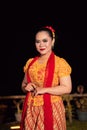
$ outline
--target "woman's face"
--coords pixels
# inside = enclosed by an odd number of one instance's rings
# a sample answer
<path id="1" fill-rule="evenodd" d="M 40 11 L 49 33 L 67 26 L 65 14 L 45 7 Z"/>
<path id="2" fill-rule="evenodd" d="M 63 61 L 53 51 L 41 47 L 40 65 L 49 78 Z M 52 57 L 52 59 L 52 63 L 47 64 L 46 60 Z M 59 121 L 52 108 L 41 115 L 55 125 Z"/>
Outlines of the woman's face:
<path id="1" fill-rule="evenodd" d="M 52 51 L 52 47 L 54 43 L 52 38 L 50 37 L 49 33 L 45 31 L 40 31 L 42 32 L 39 32 L 36 34 L 35 45 L 38 52 L 42 55 L 46 54 Z"/>

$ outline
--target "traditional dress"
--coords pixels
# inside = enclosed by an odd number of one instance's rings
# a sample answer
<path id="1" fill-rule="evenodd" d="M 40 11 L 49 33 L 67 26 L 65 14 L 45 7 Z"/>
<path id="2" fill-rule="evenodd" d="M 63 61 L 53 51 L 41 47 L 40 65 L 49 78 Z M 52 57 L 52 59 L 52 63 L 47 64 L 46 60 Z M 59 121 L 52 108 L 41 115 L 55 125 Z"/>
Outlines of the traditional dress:
<path id="1" fill-rule="evenodd" d="M 61 96 L 57 96 L 49 94 L 39 95 L 32 97 L 31 93 L 27 93 L 27 95 L 25 99 L 23 111 L 21 125 L 21 130 L 66 130 L 66 125 L 65 110 L 62 98 Z M 38 61 L 38 57 L 29 59 L 24 67 L 24 72 L 28 71 L 27 72 L 27 79 L 29 83 L 30 81 L 36 84 L 36 86 L 41 87 L 54 87 L 58 85 L 59 83 L 59 78 L 61 77 L 70 75 L 71 71 L 71 67 L 70 66 L 65 59 L 61 58 L 57 56 L 52 52 L 52 53 L 49 59 L 48 60 L 48 64 L 47 62 L 43 63 L 39 63 Z"/>

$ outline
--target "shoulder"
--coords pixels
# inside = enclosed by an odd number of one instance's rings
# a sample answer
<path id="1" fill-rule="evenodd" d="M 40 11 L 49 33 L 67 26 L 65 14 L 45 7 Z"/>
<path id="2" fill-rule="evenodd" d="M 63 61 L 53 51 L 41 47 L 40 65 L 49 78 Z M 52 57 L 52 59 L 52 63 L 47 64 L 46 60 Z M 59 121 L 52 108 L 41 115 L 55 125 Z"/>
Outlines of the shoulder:
<path id="1" fill-rule="evenodd" d="M 62 65 L 60 64 L 68 64 L 69 66 L 69 64 L 66 59 L 63 58 L 55 55 L 55 60 L 58 64 Z"/>
<path id="2" fill-rule="evenodd" d="M 57 56 L 55 56 L 55 61 L 56 67 L 59 71 L 59 75 L 62 76 L 69 75 L 72 71 L 72 69 L 70 65 L 67 61 L 67 60 L 61 57 Z"/>
<path id="3" fill-rule="evenodd" d="M 26 70 L 27 70 L 29 65 L 34 58 L 31 58 L 27 60 L 23 68 L 23 71 L 26 72 Z"/>
<path id="4" fill-rule="evenodd" d="M 60 57 L 56 55 L 55 56 L 55 62 L 59 64 L 62 64 L 62 62 L 66 62 L 66 60 L 65 59 Z"/>

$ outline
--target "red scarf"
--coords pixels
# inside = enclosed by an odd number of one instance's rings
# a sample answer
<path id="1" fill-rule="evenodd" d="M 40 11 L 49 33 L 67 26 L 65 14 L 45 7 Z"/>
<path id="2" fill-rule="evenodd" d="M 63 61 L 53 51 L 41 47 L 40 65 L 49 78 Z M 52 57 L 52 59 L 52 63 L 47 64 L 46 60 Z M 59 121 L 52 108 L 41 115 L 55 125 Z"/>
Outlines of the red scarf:
<path id="1" fill-rule="evenodd" d="M 44 111 L 44 130 L 53 130 L 53 117 L 52 112 L 51 99 L 50 94 L 44 94 L 43 98 L 44 96 L 44 107 L 43 105 Z M 52 52 L 48 60 L 45 72 L 44 85 L 43 87 L 51 87 L 52 85 L 53 78 L 55 66 L 55 57 L 53 52 Z M 23 107 L 22 118 L 21 123 L 20 130 L 23 130 L 24 124 L 24 120 L 26 112 L 27 106 L 27 101 L 29 97 L 29 93 L 26 94 L 28 95 L 26 95 Z M 39 58 L 37 57 L 35 57 L 30 64 L 29 67 Z M 30 82 L 30 78 L 28 72 L 27 74 L 27 78 L 28 82 Z"/>

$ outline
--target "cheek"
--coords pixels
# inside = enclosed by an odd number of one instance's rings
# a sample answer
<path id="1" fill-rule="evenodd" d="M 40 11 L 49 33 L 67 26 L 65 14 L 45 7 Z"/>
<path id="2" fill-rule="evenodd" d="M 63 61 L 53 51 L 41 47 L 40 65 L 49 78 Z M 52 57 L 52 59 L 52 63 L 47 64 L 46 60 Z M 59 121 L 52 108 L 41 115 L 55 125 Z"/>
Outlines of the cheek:
<path id="1" fill-rule="evenodd" d="M 47 43 L 47 47 L 51 48 L 52 46 L 52 44 L 51 43 Z"/>
<path id="2" fill-rule="evenodd" d="M 36 49 L 38 46 L 38 44 L 35 44 Z"/>
<path id="3" fill-rule="evenodd" d="M 37 44 L 35 44 L 36 49 L 40 48 L 39 47 L 39 45 Z"/>

